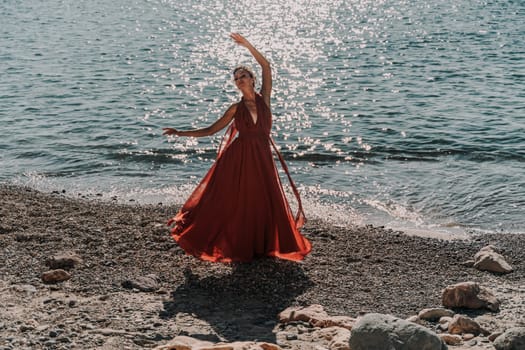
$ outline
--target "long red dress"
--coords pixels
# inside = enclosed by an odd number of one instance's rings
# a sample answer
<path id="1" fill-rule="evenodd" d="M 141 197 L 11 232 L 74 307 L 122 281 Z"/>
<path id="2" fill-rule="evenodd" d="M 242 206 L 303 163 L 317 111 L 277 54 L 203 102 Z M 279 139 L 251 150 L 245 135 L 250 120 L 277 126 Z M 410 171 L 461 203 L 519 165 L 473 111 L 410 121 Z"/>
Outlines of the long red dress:
<path id="1" fill-rule="evenodd" d="M 175 217 L 168 222 L 169 225 L 175 224 L 171 231 L 173 237 L 186 252 L 203 260 L 227 262 L 237 261 L 246 262 L 258 257 L 271 256 L 289 260 L 301 260 L 311 251 L 311 243 L 298 232 L 304 222 L 304 214 L 298 192 L 290 177 L 288 170 L 270 135 L 272 116 L 270 110 L 260 95 L 256 94 L 257 121 L 254 122 L 248 109 L 244 103 L 244 99 L 239 102 L 231 124 L 220 148 L 216 161 Z M 294 218 L 282 186 L 273 157 L 271 147 L 272 145 L 287 175 L 298 202 L 298 213 Z"/>

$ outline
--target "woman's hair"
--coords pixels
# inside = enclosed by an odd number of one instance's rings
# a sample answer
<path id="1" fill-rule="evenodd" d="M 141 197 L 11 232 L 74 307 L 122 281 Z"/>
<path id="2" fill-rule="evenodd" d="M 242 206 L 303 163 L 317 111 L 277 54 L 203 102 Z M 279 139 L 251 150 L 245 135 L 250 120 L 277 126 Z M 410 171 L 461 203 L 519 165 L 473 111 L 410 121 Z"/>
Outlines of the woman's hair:
<path id="1" fill-rule="evenodd" d="M 237 71 L 242 70 L 248 73 L 253 80 L 254 80 L 253 84 L 254 88 L 255 86 L 256 77 L 252 69 L 248 67 L 243 65 L 240 65 L 235 68 L 234 69 L 232 73 L 234 76 Z"/>

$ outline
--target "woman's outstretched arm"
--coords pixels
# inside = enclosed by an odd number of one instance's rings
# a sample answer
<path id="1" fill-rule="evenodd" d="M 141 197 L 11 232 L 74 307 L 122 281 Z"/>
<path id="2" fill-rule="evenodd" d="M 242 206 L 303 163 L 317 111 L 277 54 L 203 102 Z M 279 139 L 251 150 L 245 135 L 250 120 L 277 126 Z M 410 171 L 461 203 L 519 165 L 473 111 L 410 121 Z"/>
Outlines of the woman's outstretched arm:
<path id="1" fill-rule="evenodd" d="M 163 135 L 174 135 L 181 136 L 196 137 L 209 136 L 214 134 L 222 129 L 228 125 L 232 119 L 234 115 L 237 108 L 237 104 L 232 104 L 228 109 L 223 116 L 211 125 L 205 128 L 198 129 L 185 131 L 181 131 L 174 128 L 163 128 Z"/>
<path id="2" fill-rule="evenodd" d="M 269 62 L 249 41 L 240 34 L 236 33 L 232 33 L 230 36 L 236 43 L 242 46 L 247 48 L 262 68 L 262 82 L 261 93 L 267 105 L 270 106 L 270 101 L 272 86 L 272 78 L 271 67 Z"/>

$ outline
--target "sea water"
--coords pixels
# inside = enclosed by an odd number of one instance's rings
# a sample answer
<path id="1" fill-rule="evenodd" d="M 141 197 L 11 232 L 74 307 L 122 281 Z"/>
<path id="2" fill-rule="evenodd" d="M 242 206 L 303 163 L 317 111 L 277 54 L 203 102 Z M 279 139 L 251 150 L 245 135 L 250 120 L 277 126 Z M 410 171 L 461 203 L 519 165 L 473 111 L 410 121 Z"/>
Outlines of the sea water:
<path id="1" fill-rule="evenodd" d="M 272 135 L 279 146 L 302 195 L 308 217 L 325 219 L 337 225 L 372 224 L 401 229 L 461 234 L 467 232 L 525 232 L 525 1 L 439 0 L 297 0 L 291 1 L 243 0 L 134 0 L 92 1 L 52 0 L 46 1 L 8 0 L 0 2 L 0 181 L 31 186 L 45 190 L 64 190 L 71 195 L 100 193 L 103 198 L 146 203 L 182 203 L 213 162 L 223 133 L 199 139 L 162 136 L 162 127 L 197 128 L 211 125 L 239 96 L 232 81 L 231 69 L 240 63 L 252 66 L 260 76 L 260 69 L 247 51 L 231 42 L 229 32 L 241 32 L 271 61 L 274 79 L 272 101 L 274 120 Z"/>

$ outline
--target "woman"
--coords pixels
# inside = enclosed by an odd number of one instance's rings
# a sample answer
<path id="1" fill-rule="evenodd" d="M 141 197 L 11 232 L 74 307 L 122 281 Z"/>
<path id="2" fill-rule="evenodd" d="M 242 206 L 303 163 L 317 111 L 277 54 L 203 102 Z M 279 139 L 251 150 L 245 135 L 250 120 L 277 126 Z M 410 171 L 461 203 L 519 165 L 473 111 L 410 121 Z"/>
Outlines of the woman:
<path id="1" fill-rule="evenodd" d="M 299 195 L 285 164 L 270 136 L 272 117 L 270 110 L 270 100 L 272 85 L 271 67 L 266 59 L 249 41 L 239 34 L 234 33 L 230 36 L 236 43 L 248 49 L 262 68 L 262 85 L 260 93 L 255 92 L 255 76 L 247 67 L 237 67 L 233 72 L 235 84 L 243 96 L 240 102 L 232 104 L 221 118 L 208 127 L 189 131 L 182 131 L 172 128 L 164 128 L 164 135 L 200 137 L 214 134 L 231 123 L 219 151 L 216 161 L 175 217 L 167 223 L 174 226 L 171 231 L 174 238 L 187 253 L 208 261 L 233 262 L 247 262 L 259 257 L 271 256 L 289 260 L 302 260 L 311 250 L 311 243 L 300 234 L 299 230 L 304 222 L 304 215 Z M 273 158 L 271 145 L 278 155 L 282 165 L 286 172 L 298 202 L 298 214 L 294 218 L 283 190 Z"/>

